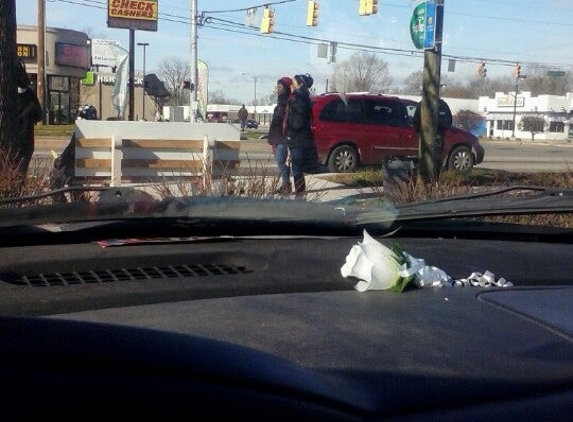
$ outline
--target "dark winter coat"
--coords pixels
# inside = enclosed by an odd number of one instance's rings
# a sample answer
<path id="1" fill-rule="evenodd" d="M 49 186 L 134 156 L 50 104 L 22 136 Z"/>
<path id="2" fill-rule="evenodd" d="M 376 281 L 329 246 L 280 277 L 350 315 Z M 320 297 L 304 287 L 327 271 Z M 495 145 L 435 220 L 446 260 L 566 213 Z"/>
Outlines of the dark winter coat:
<path id="1" fill-rule="evenodd" d="M 18 156 L 23 162 L 23 169 L 25 172 L 34 151 L 34 128 L 35 124 L 42 119 L 42 109 L 34 91 L 29 88 L 19 89 L 17 100 L 18 129 L 17 140 Z"/>
<path id="2" fill-rule="evenodd" d="M 283 133 L 283 123 L 285 118 L 287 106 L 288 95 L 280 95 L 277 100 L 277 104 L 274 109 L 272 117 L 269 128 L 268 137 L 268 143 L 271 145 L 286 144 L 286 137 Z"/>
<path id="3" fill-rule="evenodd" d="M 287 142 L 289 147 L 303 147 L 314 143 L 313 136 L 311 129 L 312 121 L 312 104 L 310 98 L 310 93 L 308 89 L 304 87 L 296 90 L 292 93 L 288 100 L 287 107 L 287 113 L 285 123 L 285 133 L 287 137 Z"/>
<path id="4" fill-rule="evenodd" d="M 438 110 L 438 134 L 444 136 L 445 130 L 451 127 L 453 123 L 453 119 L 451 111 L 447 103 L 443 99 L 439 99 Z M 420 131 L 421 119 L 421 101 L 417 106 L 413 118 L 413 125 L 417 133 Z"/>

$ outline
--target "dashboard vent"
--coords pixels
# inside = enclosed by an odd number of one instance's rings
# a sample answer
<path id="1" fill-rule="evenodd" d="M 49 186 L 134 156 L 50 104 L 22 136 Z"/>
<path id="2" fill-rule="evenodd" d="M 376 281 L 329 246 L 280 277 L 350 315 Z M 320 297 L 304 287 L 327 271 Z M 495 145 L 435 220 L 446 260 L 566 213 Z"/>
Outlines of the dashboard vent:
<path id="1" fill-rule="evenodd" d="M 62 286 L 85 284 L 94 284 L 127 281 L 135 281 L 170 278 L 178 278 L 243 274 L 252 272 L 245 267 L 225 264 L 192 264 L 190 265 L 168 266 L 159 266 L 115 269 L 97 270 L 78 272 L 57 272 L 49 274 L 22 275 L 13 273 L 1 275 L 0 279 L 5 282 L 17 285 L 25 285 L 35 287 Z"/>

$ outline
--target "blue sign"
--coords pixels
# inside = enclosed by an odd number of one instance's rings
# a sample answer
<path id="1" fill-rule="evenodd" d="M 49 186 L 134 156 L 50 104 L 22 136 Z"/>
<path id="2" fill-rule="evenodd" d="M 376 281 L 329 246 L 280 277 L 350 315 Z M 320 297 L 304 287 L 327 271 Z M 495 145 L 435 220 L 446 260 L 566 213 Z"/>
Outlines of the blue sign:
<path id="1" fill-rule="evenodd" d="M 424 36 L 424 41 L 423 46 L 424 50 L 432 50 L 435 46 L 435 41 L 436 15 L 436 5 L 434 0 L 427 0 L 425 6 Z"/>

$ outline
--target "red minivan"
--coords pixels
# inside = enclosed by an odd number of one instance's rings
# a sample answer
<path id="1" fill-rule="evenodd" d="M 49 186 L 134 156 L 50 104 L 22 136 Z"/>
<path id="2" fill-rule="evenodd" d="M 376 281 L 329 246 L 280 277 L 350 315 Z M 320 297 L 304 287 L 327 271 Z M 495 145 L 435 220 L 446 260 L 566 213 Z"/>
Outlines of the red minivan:
<path id="1" fill-rule="evenodd" d="M 320 160 L 332 172 L 352 172 L 360 165 L 381 165 L 386 158 L 404 156 L 418 156 L 419 138 L 412 124 L 412 119 L 417 102 L 385 95 L 354 93 L 327 93 L 312 97 L 313 105 L 313 131 Z M 466 171 L 483 161 L 484 151 L 476 136 L 466 131 L 452 127 L 446 131 L 442 156 L 443 167 L 451 170 Z"/>

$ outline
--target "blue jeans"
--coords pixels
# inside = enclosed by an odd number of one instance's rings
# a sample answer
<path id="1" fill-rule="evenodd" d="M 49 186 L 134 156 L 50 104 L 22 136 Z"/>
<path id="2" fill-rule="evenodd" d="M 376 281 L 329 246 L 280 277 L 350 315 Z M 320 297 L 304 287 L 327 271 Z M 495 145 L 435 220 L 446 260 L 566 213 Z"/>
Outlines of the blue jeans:
<path id="1" fill-rule="evenodd" d="M 278 167 L 280 177 L 282 185 L 285 186 L 290 183 L 290 168 L 287 162 L 288 152 L 288 147 L 284 144 L 277 144 L 275 147 L 275 157 L 276 163 Z"/>
<path id="2" fill-rule="evenodd" d="M 292 174 L 293 174 L 295 193 L 303 193 L 306 189 L 304 172 L 305 156 L 305 151 L 304 147 L 289 147 L 291 158 Z"/>

